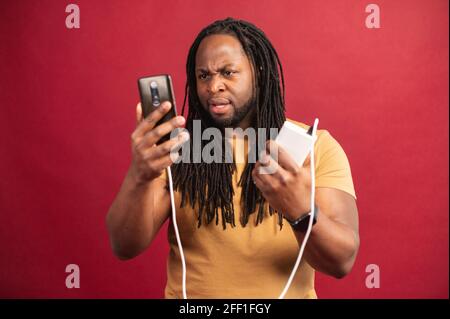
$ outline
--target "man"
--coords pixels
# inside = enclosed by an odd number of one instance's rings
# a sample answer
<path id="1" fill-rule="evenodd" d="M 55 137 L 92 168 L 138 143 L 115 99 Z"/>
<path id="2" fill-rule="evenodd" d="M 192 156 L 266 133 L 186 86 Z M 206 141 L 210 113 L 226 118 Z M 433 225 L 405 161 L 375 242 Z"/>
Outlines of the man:
<path id="1" fill-rule="evenodd" d="M 188 53 L 186 94 L 189 104 L 187 120 L 180 116 L 158 126 L 154 124 L 172 107 L 167 103 L 144 119 L 141 118 L 141 106 L 137 107 L 138 124 L 132 135 L 132 149 L 133 159 L 122 186 L 108 213 L 107 223 L 114 252 L 121 259 L 133 258 L 147 248 L 170 215 L 171 209 L 165 169 L 172 164 L 177 220 L 187 264 L 187 293 L 189 298 L 277 298 L 287 282 L 305 234 L 305 216 L 310 210 L 311 180 L 309 159 L 300 168 L 287 153 L 270 140 L 267 145 L 279 150 L 277 163 L 269 155 L 256 163 L 235 160 L 247 157 L 235 145 L 248 143 L 248 139 L 236 137 L 225 141 L 233 144 L 233 163 L 173 163 L 169 151 L 192 138 L 194 120 L 201 120 L 202 130 L 213 127 L 222 130 L 227 127 L 246 129 L 251 128 L 280 128 L 285 120 L 283 71 L 276 52 L 264 33 L 252 24 L 244 21 L 229 18 L 213 23 L 201 31 Z M 314 288 L 314 269 L 340 279 L 349 273 L 354 263 L 359 245 L 358 216 L 350 168 L 346 155 L 336 140 L 326 130 L 319 130 L 315 147 L 316 205 L 319 212 L 311 233 L 303 259 L 286 298 L 317 298 Z M 165 291 L 166 298 L 181 298 L 181 261 L 172 223 L 170 223 L 168 236 L 170 247 L 168 262 L 168 279 Z M 161 137 L 185 124 L 188 134 L 182 134 L 160 145 L 155 145 Z M 261 174 L 260 166 L 275 165 L 275 174 Z M 303 220 L 292 228 L 289 222 Z M 297 123 L 300 127 L 309 128 L 304 123 Z M 249 145 L 259 151 L 258 145 Z"/>

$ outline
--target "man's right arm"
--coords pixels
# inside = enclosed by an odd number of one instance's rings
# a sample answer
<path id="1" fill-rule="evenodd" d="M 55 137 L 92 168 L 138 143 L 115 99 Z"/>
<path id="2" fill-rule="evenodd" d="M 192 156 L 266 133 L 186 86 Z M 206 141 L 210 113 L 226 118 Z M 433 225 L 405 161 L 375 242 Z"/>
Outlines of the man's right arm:
<path id="1" fill-rule="evenodd" d="M 170 154 L 171 150 L 176 149 L 189 139 L 188 133 L 183 133 L 161 144 L 156 144 L 161 138 L 175 129 L 181 127 L 185 122 L 184 117 L 178 116 L 157 126 L 156 123 L 169 111 L 171 106 L 169 102 L 165 102 L 155 111 L 150 113 L 144 120 L 140 103 L 136 108 L 137 126 L 131 137 L 132 143 L 132 162 L 120 189 L 107 214 L 106 221 L 112 248 L 116 256 L 123 260 L 133 258 L 145 250 L 150 244 L 170 214 L 170 196 L 165 187 L 166 181 L 158 176 L 177 159 Z"/>
<path id="2" fill-rule="evenodd" d="M 110 237 L 111 245 L 115 255 L 120 259 L 124 260 L 132 258 L 138 255 L 146 249 L 152 242 L 161 227 L 169 216 L 170 212 L 170 199 L 169 194 L 165 187 L 166 181 L 160 178 L 156 178 L 147 183 L 139 184 L 130 168 L 128 173 L 124 180 L 120 190 L 110 208 L 107 217 L 107 225 Z"/>

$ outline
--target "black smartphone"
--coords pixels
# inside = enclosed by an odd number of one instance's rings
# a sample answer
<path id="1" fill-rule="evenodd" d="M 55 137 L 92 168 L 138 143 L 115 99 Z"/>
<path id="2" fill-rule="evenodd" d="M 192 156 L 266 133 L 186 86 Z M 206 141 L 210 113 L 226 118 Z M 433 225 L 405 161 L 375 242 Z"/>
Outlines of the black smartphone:
<path id="1" fill-rule="evenodd" d="M 157 122 L 156 126 L 157 126 L 169 120 L 177 115 L 175 99 L 172 82 L 170 75 L 165 74 L 161 75 L 157 75 L 138 78 L 138 89 L 139 89 L 143 118 L 147 117 L 150 113 L 160 107 L 163 102 L 168 101 L 170 102 L 172 106 L 168 113 L 163 118 Z M 160 144 L 170 139 L 170 133 L 158 140 L 157 144 Z"/>

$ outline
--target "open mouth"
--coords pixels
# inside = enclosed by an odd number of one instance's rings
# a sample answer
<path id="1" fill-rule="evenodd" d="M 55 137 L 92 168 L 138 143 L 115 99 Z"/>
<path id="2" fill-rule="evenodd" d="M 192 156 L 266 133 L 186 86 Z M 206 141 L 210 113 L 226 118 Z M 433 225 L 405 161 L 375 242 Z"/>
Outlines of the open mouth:
<path id="1" fill-rule="evenodd" d="M 231 103 L 230 100 L 222 98 L 218 98 L 216 99 L 212 99 L 208 100 L 209 111 L 215 114 L 223 114 L 229 111 L 231 107 Z"/>

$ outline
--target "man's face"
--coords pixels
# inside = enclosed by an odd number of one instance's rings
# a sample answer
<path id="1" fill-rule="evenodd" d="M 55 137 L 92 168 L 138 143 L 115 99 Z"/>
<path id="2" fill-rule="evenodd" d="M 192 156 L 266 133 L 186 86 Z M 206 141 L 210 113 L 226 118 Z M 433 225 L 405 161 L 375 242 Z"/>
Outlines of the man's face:
<path id="1" fill-rule="evenodd" d="M 200 44 L 196 55 L 195 68 L 196 75 L 197 93 L 202 106 L 209 114 L 216 124 L 221 127 L 235 127 L 239 126 L 245 128 L 249 126 L 254 107 L 253 98 L 253 70 L 250 61 L 244 52 L 239 40 L 232 35 L 211 35 L 204 38 Z"/>

